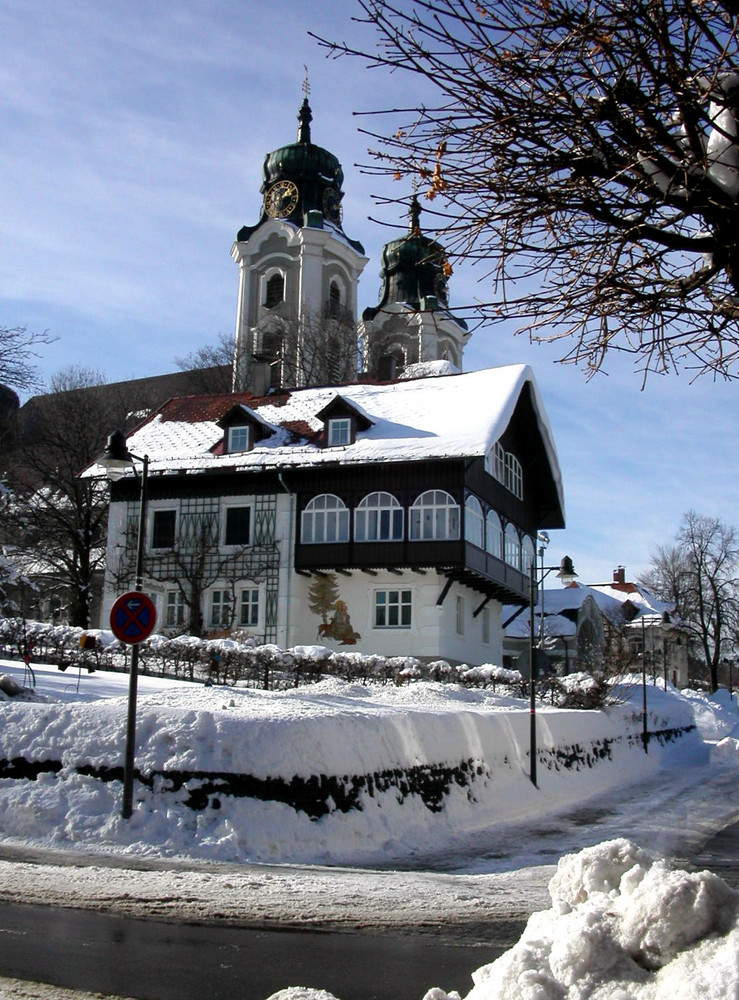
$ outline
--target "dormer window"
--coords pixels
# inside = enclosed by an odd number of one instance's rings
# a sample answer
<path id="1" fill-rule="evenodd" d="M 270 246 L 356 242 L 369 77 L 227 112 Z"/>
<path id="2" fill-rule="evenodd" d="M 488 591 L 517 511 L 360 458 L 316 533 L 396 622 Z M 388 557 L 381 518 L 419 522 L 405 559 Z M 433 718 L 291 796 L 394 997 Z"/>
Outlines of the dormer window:
<path id="1" fill-rule="evenodd" d="M 372 426 L 373 422 L 359 406 L 347 398 L 338 395 L 315 416 L 324 423 L 323 447 L 340 447 L 352 445 L 356 439 L 357 432 L 367 430 Z"/>
<path id="2" fill-rule="evenodd" d="M 242 452 L 250 451 L 250 429 L 248 425 L 236 425 L 228 428 L 227 435 L 227 453 Z"/>
<path id="3" fill-rule="evenodd" d="M 224 431 L 223 442 L 221 448 L 223 454 L 237 454 L 251 451 L 259 442 L 275 433 L 275 428 L 260 417 L 257 412 L 244 404 L 235 404 L 217 423 Z"/>
<path id="4" fill-rule="evenodd" d="M 351 421 L 349 417 L 342 417 L 338 418 L 333 418 L 328 421 L 327 434 L 327 446 L 332 447 L 344 446 L 351 443 Z"/>

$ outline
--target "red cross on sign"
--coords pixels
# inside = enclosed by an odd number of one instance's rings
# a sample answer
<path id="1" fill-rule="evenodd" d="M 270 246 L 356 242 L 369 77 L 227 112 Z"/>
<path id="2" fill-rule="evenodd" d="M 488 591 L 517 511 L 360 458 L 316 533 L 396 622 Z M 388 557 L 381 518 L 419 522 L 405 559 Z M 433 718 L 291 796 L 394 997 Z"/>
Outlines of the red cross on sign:
<path id="1" fill-rule="evenodd" d="M 124 594 L 116 600 L 111 609 L 110 620 L 111 628 L 116 638 L 123 642 L 130 644 L 139 643 L 148 637 L 154 629 L 156 618 L 156 608 L 150 597 L 143 593 L 134 591 Z"/>

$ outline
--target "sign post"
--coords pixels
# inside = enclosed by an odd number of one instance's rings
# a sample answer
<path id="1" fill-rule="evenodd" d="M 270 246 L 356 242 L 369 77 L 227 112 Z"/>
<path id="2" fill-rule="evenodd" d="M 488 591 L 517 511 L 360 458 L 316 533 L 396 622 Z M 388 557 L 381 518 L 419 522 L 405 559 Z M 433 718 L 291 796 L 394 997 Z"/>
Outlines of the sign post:
<path id="1" fill-rule="evenodd" d="M 112 607 L 110 615 L 110 625 L 115 637 L 121 641 L 132 645 L 140 642 L 147 638 L 153 630 L 156 622 L 156 609 L 154 603 L 148 595 L 138 591 L 131 591 L 116 599 Z"/>
<path id="2" fill-rule="evenodd" d="M 124 782 L 122 815 L 125 820 L 131 817 L 133 806 L 133 791 L 136 712 L 139 644 L 151 634 L 156 622 L 156 608 L 150 597 L 139 591 L 131 591 L 118 598 L 111 608 L 110 623 L 113 633 L 119 640 L 132 646 L 130 674 L 125 754 L 124 763 Z"/>

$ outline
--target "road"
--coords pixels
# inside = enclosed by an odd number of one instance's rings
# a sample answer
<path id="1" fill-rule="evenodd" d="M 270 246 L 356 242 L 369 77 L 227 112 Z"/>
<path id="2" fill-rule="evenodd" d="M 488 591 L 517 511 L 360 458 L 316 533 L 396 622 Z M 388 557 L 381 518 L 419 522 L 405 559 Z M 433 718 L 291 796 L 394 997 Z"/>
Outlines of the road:
<path id="1" fill-rule="evenodd" d="M 327 990 L 343 1000 L 420 1000 L 432 985 L 466 994 L 472 986 L 470 974 L 518 940 L 526 912 L 547 907 L 546 869 L 513 871 L 483 888 L 475 876 L 439 875 L 262 866 L 200 864 L 162 859 L 105 858 L 1 847 L 5 873 L 0 908 L 0 975 L 146 1000 L 219 1000 L 263 1000 L 288 985 L 309 985 Z M 658 785 L 650 789 L 650 808 L 640 808 L 630 827 L 647 843 L 668 844 L 672 857 L 698 869 L 709 868 L 739 889 L 739 825 L 736 806 L 737 788 L 733 772 L 699 792 L 675 792 L 680 809 Z M 609 808 L 593 803 L 552 824 L 537 824 L 529 831 L 538 847 L 533 862 L 545 863 L 564 845 L 576 850 L 582 834 L 599 840 L 623 834 L 625 817 L 633 812 L 628 792 Z M 718 796 L 725 805 L 727 826 L 717 834 L 701 834 L 704 808 Z M 280 913 L 302 920 L 312 915 L 312 930 L 274 929 Z M 427 933 L 411 932 L 423 921 L 404 917 L 407 896 L 410 914 L 422 914 Z M 498 839 L 498 853 L 515 855 L 517 843 Z M 168 920 L 140 919 L 153 912 Z M 31 995 L 59 1000 L 55 992 Z M 644 805 L 644 788 L 637 791 L 640 807 Z M 17 991 L 6 995 L 25 998 L 30 994 Z M 346 933 L 336 927 L 363 928 Z M 57 905 L 27 906 L 28 901 Z M 100 895 L 93 889 L 101 877 Z"/>
<path id="2" fill-rule="evenodd" d="M 492 925 L 489 945 L 452 944 L 435 936 L 301 931 L 281 931 L 165 923 L 62 908 L 2 904 L 0 908 L 0 975 L 49 983 L 64 987 L 153 1000 L 265 1000 L 273 993 L 292 984 L 324 989 L 345 1000 L 420 1000 L 433 985 L 467 993 L 473 984 L 469 976 L 475 969 L 498 956 L 519 938 L 523 925 L 517 922 Z"/>

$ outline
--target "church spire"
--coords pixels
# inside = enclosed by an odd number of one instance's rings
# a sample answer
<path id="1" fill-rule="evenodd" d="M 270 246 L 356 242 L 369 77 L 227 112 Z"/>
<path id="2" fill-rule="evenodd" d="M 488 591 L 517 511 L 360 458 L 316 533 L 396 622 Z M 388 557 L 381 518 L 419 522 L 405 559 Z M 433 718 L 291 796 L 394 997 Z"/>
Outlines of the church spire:
<path id="1" fill-rule="evenodd" d="M 297 139 L 298 143 L 305 144 L 310 144 L 311 140 L 310 125 L 312 118 L 312 113 L 308 99 L 310 92 L 310 86 L 308 76 L 307 66 L 305 67 L 306 73 L 302 87 L 305 96 L 298 115 L 299 126 Z"/>
<path id="2" fill-rule="evenodd" d="M 422 211 L 422 208 L 414 191 L 413 197 L 409 209 L 409 234 L 414 235 L 421 235 L 420 220 L 420 215 Z"/>

